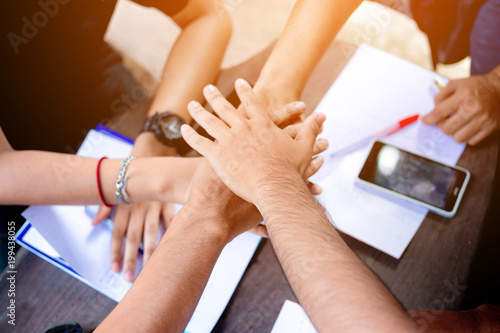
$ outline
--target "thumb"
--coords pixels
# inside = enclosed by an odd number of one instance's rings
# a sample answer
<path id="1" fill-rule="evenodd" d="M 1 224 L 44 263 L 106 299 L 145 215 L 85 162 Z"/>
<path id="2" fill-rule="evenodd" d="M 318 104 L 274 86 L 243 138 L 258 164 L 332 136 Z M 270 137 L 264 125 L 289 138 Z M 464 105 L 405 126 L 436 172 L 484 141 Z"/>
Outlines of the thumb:
<path id="1" fill-rule="evenodd" d="M 92 220 L 92 225 L 94 226 L 98 225 L 104 221 L 104 220 L 110 216 L 112 211 L 113 207 L 100 206 L 100 207 L 96 215 L 95 216 Z"/>
<path id="2" fill-rule="evenodd" d="M 325 115 L 321 113 L 314 113 L 308 116 L 300 128 L 295 139 L 295 140 L 300 141 L 304 141 L 312 147 L 315 141 L 317 136 L 321 133 L 323 124 L 326 119 Z"/>

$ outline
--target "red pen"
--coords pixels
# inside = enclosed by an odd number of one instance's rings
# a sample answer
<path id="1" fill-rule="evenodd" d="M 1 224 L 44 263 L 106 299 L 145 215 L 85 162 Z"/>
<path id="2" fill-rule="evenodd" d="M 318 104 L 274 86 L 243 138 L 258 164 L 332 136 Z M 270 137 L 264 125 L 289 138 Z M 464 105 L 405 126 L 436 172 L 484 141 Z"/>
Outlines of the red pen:
<path id="1" fill-rule="evenodd" d="M 369 144 L 372 140 L 377 139 L 394 134 L 409 125 L 415 122 L 419 119 L 420 114 L 416 114 L 405 118 L 397 122 L 397 123 L 377 132 L 354 143 L 338 151 L 331 154 L 330 156 L 336 156 L 344 154 L 358 149 Z"/>

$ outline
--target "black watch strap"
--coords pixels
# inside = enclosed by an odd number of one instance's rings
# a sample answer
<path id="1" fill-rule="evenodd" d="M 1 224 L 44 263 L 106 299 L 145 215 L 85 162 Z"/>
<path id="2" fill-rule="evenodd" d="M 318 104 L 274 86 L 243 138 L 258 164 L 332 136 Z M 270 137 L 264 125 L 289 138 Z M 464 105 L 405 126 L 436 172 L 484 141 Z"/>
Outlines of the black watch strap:
<path id="1" fill-rule="evenodd" d="M 178 154 L 183 155 L 191 150 L 191 148 L 184 140 L 180 132 L 180 126 L 186 122 L 182 118 L 171 112 L 167 111 L 168 112 L 157 113 L 147 119 L 143 128 L 143 132 L 146 131 L 152 132 L 155 136 L 157 140 L 167 146 L 176 148 Z M 174 127 L 165 126 L 171 121 Z"/>

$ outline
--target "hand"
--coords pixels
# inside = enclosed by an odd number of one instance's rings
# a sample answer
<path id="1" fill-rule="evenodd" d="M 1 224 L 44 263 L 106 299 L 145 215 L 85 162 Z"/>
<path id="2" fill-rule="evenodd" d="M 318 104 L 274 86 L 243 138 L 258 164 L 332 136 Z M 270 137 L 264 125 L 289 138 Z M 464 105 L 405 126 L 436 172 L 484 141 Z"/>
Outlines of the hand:
<path id="1" fill-rule="evenodd" d="M 143 238 L 143 263 L 144 265 L 155 250 L 160 232 L 160 219 L 162 216 L 165 228 L 167 228 L 174 215 L 174 205 L 170 203 L 154 202 L 146 202 L 144 203 L 137 203 L 127 206 L 117 206 L 113 222 L 113 227 L 111 243 L 111 269 L 115 272 L 119 272 L 122 267 L 122 249 L 123 251 L 123 270 L 124 278 L 128 281 L 133 281 L 135 277 L 139 247 Z M 102 206 L 92 223 L 96 225 L 105 220 L 111 212 L 111 209 Z M 125 247 L 122 246 L 126 238 Z"/>
<path id="2" fill-rule="evenodd" d="M 190 114 L 217 142 L 213 142 L 200 136 L 189 126 L 183 125 L 182 130 L 183 136 L 187 143 L 207 158 L 214 169 L 223 182 L 240 197 L 250 202 L 254 202 L 260 186 L 278 177 L 284 173 L 295 173 L 304 178 L 312 159 L 314 145 L 326 116 L 322 114 L 313 114 L 303 123 L 294 140 L 284 131 L 279 129 L 271 120 L 246 81 L 239 79 L 236 83 L 236 90 L 241 101 L 244 106 L 244 113 L 237 112 L 223 97 L 215 87 L 207 86 L 204 91 L 205 97 L 220 118 L 218 119 L 207 111 L 197 102 L 191 102 L 188 107 Z"/>
<path id="3" fill-rule="evenodd" d="M 135 277 L 139 247 L 142 239 L 143 241 L 143 264 L 144 266 L 155 249 L 160 231 L 160 222 L 162 217 L 166 228 L 172 219 L 174 214 L 174 205 L 170 203 L 160 202 L 144 202 L 134 204 L 127 206 L 117 206 L 113 221 L 113 231 L 112 231 L 110 264 L 113 271 L 118 272 L 123 268 L 124 278 L 128 281 L 133 281 Z M 143 132 L 136 139 L 131 155 L 142 157 L 153 156 L 175 156 L 175 148 L 165 146 L 156 139 L 153 133 L 149 132 Z M 92 224 L 96 226 L 110 216 L 112 209 L 101 205 L 98 213 L 93 219 Z M 122 245 L 126 237 L 125 247 Z M 122 249 L 123 251 L 123 263 L 122 260 Z"/>
<path id="4" fill-rule="evenodd" d="M 279 127 L 283 129 L 294 139 L 300 127 L 301 117 L 306 109 L 305 103 L 301 101 L 295 101 L 294 94 L 289 92 L 292 90 L 282 89 L 281 87 L 272 89 L 264 89 L 259 93 L 255 87 L 254 90 L 260 103 L 266 111 L 272 122 Z M 315 144 L 315 150 L 314 155 L 318 154 L 324 151 L 328 148 L 328 143 L 326 139 L 320 139 Z M 308 181 L 308 185 L 313 195 L 320 195 L 323 189 L 318 185 Z M 322 157 L 318 156 L 311 163 L 311 167 L 318 163 L 320 163 L 316 170 L 307 177 L 308 178 L 318 171 L 324 161 Z M 237 110 L 244 113 L 244 107 L 241 103 Z"/>
<path id="5" fill-rule="evenodd" d="M 471 145 L 477 144 L 496 130 L 500 129 L 500 76 L 493 71 L 484 75 L 472 76 L 466 79 L 452 80 L 435 98 L 435 108 L 421 120 L 428 125 L 437 124 L 440 129 L 447 135 L 452 135 L 455 141 L 460 142 L 466 142 Z"/>
<path id="6" fill-rule="evenodd" d="M 229 233 L 229 240 L 244 232 L 249 230 L 263 237 L 267 237 L 266 226 L 258 224 L 263 220 L 260 213 L 254 206 L 234 194 L 220 179 L 216 174 L 206 159 L 200 164 L 194 176 L 190 187 L 188 191 L 188 199 L 184 207 L 191 207 L 197 211 L 203 211 L 206 217 L 215 215 L 217 218 L 207 220 L 214 220 L 219 222 L 224 225 L 217 225 L 216 228 L 223 228 L 225 232 Z"/>
<path id="7" fill-rule="evenodd" d="M 301 117 L 306 110 L 306 106 L 304 102 L 293 102 L 299 100 L 298 96 L 296 97 L 291 94 L 286 94 L 281 90 L 273 89 L 275 90 L 265 89 L 259 92 L 255 86 L 254 91 L 264 110 L 266 110 L 267 114 L 273 123 L 280 128 L 283 128 L 291 124 L 295 124 L 301 121 Z M 244 105 L 240 104 L 237 110 L 243 112 Z"/>

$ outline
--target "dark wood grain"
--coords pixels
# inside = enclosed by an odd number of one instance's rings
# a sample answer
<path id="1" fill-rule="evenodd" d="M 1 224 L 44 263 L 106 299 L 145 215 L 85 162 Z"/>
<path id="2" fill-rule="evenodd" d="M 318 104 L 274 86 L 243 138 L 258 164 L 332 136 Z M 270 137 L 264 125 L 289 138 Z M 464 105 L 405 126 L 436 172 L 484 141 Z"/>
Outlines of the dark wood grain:
<path id="1" fill-rule="evenodd" d="M 452 219 L 446 219 L 433 214 L 429 214 L 399 261 L 344 234 L 345 241 L 384 282 L 407 309 L 457 309 L 465 289 L 470 264 L 476 249 L 484 218 L 490 199 L 499 146 L 497 135 L 478 146 L 466 149 L 458 164 L 470 170 L 472 178 L 457 216 Z M 18 256 L 17 305 L 17 319 L 16 332 L 39 332 L 50 326 L 69 321 L 77 321 L 88 330 L 96 326 L 114 307 L 115 303 L 77 280 L 25 250 L 21 250 Z M 249 266 L 229 304 L 213 332 L 270 332 L 285 299 L 296 300 L 276 257 L 270 241 L 263 241 Z M 302 97 L 311 113 L 354 52 L 356 47 L 343 43 L 334 43 L 328 50 L 308 82 Z M 218 83 L 228 96 L 231 92 L 229 88 L 237 77 L 243 76 L 254 82 L 270 50 L 268 49 L 243 65 L 230 68 L 222 73 Z M 8 287 L 4 275 L 0 282 L 0 332 L 12 331 L 6 320 L 4 306 L 7 301 L 6 291 Z"/>
<path id="2" fill-rule="evenodd" d="M 43 332 L 47 329 L 59 324 L 76 321 L 81 324 L 85 332 L 89 332 L 99 324 L 115 306 L 115 302 L 76 279 L 24 249 L 20 249 L 16 257 L 17 272 L 16 281 L 16 323 L 15 327 L 8 324 L 4 305 L 8 304 L 6 273 L 2 274 L 0 282 L 0 302 L 1 306 L 0 317 L 0 332 L 17 332 L 21 333 L 32 332 Z"/>

